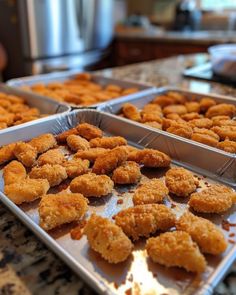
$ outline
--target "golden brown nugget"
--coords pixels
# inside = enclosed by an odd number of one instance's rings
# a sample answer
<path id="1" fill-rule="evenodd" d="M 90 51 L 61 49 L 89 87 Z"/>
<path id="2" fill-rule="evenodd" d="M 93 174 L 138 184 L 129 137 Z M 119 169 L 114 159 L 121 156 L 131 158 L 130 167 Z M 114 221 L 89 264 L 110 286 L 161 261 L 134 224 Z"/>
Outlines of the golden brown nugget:
<path id="1" fill-rule="evenodd" d="M 43 179 L 47 179 L 51 187 L 58 185 L 67 178 L 67 176 L 66 169 L 62 166 L 57 164 L 53 165 L 45 164 L 47 165 L 45 165 L 41 167 L 34 167 L 29 174 L 29 177 L 33 179 L 39 179 L 37 178 Z"/>
<path id="2" fill-rule="evenodd" d="M 56 136 L 56 139 L 58 143 L 65 143 L 67 139 L 68 136 L 71 135 L 78 135 L 78 132 L 76 128 L 72 128 L 72 129 L 67 130 L 61 133 Z"/>
<path id="3" fill-rule="evenodd" d="M 148 237 L 153 234 L 158 230 L 165 231 L 169 229 L 175 225 L 175 216 L 171 210 L 171 209 L 163 205 L 153 204 L 148 204 L 144 205 L 140 205 L 120 211 L 119 213 L 115 215 L 115 222 L 118 226 L 122 228 L 123 231 L 126 235 L 134 240 L 138 240 L 141 237 Z"/>
<path id="4" fill-rule="evenodd" d="M 198 102 L 194 102 L 195 101 L 191 102 L 186 102 L 185 105 L 186 109 L 187 107 L 187 112 L 189 113 L 196 112 L 194 113 L 199 113 L 200 111 L 200 103 Z"/>
<path id="5" fill-rule="evenodd" d="M 161 95 L 156 97 L 155 97 L 153 101 L 151 102 L 154 104 L 156 104 L 163 108 L 170 105 L 175 104 L 175 99 L 166 95 Z"/>
<path id="6" fill-rule="evenodd" d="M 220 229 L 217 228 L 215 224 L 204 218 L 198 217 L 189 212 L 185 212 L 176 223 L 177 230 L 185 231 L 185 232 L 189 233 L 193 240 L 193 241 L 197 243 L 202 253 L 206 253 L 215 255 L 219 255 L 225 251 L 227 247 L 227 243 L 223 234 Z"/>
<path id="7" fill-rule="evenodd" d="M 191 126 L 185 123 L 178 122 L 175 122 L 171 123 L 170 127 L 167 128 L 166 131 L 179 136 L 186 138 L 191 138 L 193 131 Z"/>
<path id="8" fill-rule="evenodd" d="M 110 263 L 119 263 L 125 261 L 131 253 L 133 248 L 133 244 L 129 239 L 123 232 L 121 228 L 116 225 L 108 219 L 93 214 L 88 221 L 84 229 L 84 232 L 87 237 L 89 245 L 93 250 L 97 252 L 106 260 Z"/>
<path id="9" fill-rule="evenodd" d="M 201 118 L 199 119 L 194 119 L 189 122 L 190 125 L 193 129 L 194 127 L 201 128 L 210 129 L 213 125 L 213 124 L 212 120 L 211 120 L 207 118 Z"/>
<path id="10" fill-rule="evenodd" d="M 216 105 L 216 101 L 214 99 L 206 97 L 203 97 L 200 101 L 200 106 L 201 112 L 205 112 L 204 113 L 211 107 Z"/>
<path id="11" fill-rule="evenodd" d="M 225 121 L 230 120 L 232 121 L 229 116 L 215 116 L 211 118 L 212 122 L 213 122 L 213 126 L 220 126 L 225 125 L 221 123 L 221 121 Z"/>
<path id="12" fill-rule="evenodd" d="M 15 158 L 14 151 L 16 143 L 13 143 L 6 145 L 0 148 L 0 165 L 2 165 L 4 163 L 14 159 Z"/>
<path id="13" fill-rule="evenodd" d="M 21 204 L 25 202 L 31 202 L 37 199 L 42 197 L 42 195 L 46 194 L 50 187 L 48 182 L 47 179 L 25 179 L 18 182 L 10 184 L 11 185 L 6 185 L 4 189 L 4 193 L 16 204 Z"/>
<path id="14" fill-rule="evenodd" d="M 162 124 L 155 121 L 151 121 L 149 122 L 145 122 L 144 124 L 151 127 L 162 130 Z"/>
<path id="15" fill-rule="evenodd" d="M 140 181 L 142 175 L 140 169 L 139 165 L 135 162 L 131 161 L 126 161 L 128 162 L 125 162 L 120 166 L 116 168 L 113 172 L 112 179 L 116 184 L 131 184 L 139 182 L 139 179 Z"/>
<path id="16" fill-rule="evenodd" d="M 126 118 L 136 121 L 140 121 L 141 120 L 141 116 L 140 112 L 136 106 L 130 103 L 125 103 L 122 107 L 122 111 Z"/>
<path id="17" fill-rule="evenodd" d="M 224 115 L 226 116 L 233 117 L 236 113 L 236 107 L 232 104 L 227 104 L 221 103 L 223 104 L 218 104 L 209 108 L 206 113 L 205 116 L 209 118 L 216 116 Z"/>
<path id="18" fill-rule="evenodd" d="M 150 103 L 149 103 L 145 105 L 142 110 L 143 113 L 154 113 L 158 114 L 163 115 L 162 112 L 162 110 L 160 106 L 156 104 Z"/>
<path id="19" fill-rule="evenodd" d="M 37 151 L 34 147 L 27 143 L 21 142 L 17 142 L 14 149 L 14 153 L 15 157 L 27 167 L 32 167 L 34 164 L 36 160 L 37 156 Z"/>
<path id="20" fill-rule="evenodd" d="M 126 147 L 120 146 L 122 147 L 117 147 L 107 152 L 103 155 L 98 157 L 97 158 L 94 163 L 92 170 L 92 172 L 96 173 L 97 174 L 108 174 L 112 172 L 115 168 L 119 166 L 127 160 L 128 154 Z"/>
<path id="21" fill-rule="evenodd" d="M 182 94 L 178 92 L 174 91 L 168 91 L 166 95 L 168 95 L 168 97 L 172 97 L 170 98 L 174 99 L 175 104 L 184 104 L 186 100 L 186 97 Z"/>
<path id="22" fill-rule="evenodd" d="M 176 167 L 169 170 L 168 170 L 165 176 L 165 181 L 166 185 L 170 192 L 180 197 L 185 197 L 197 190 L 198 181 L 196 180 L 191 172 L 181 167 Z"/>
<path id="23" fill-rule="evenodd" d="M 102 130 L 97 127 L 87 123 L 83 123 L 81 124 L 80 124 L 76 127 L 79 135 L 83 137 L 89 141 L 94 138 L 101 137 L 103 136 L 103 134 Z"/>
<path id="24" fill-rule="evenodd" d="M 222 140 L 228 139 L 232 141 L 236 141 L 236 126 L 223 126 L 219 127 L 217 126 L 213 126 L 211 130 L 215 132 L 220 138 Z"/>
<path id="25" fill-rule="evenodd" d="M 142 112 L 141 115 L 142 116 L 141 121 L 143 123 L 154 121 L 155 122 L 162 123 L 162 115 L 159 113 L 146 113 Z"/>
<path id="26" fill-rule="evenodd" d="M 167 114 L 175 113 L 181 115 L 186 114 L 187 112 L 187 108 L 183 105 L 168 105 L 170 106 L 166 106 L 163 110 L 164 115 L 169 115 Z"/>
<path id="27" fill-rule="evenodd" d="M 109 91 L 121 92 L 122 90 L 122 88 L 120 86 L 111 84 L 109 84 L 104 88 Z"/>
<path id="28" fill-rule="evenodd" d="M 39 136 L 32 139 L 29 143 L 30 145 L 36 149 L 39 154 L 43 153 L 52 148 L 56 146 L 57 143 L 55 138 L 53 134 L 47 133 L 48 134 L 43 134 Z"/>
<path id="29" fill-rule="evenodd" d="M 54 165 L 55 164 L 62 164 L 65 160 L 65 158 L 62 152 L 58 149 L 51 149 L 53 150 L 48 150 L 48 151 L 40 155 L 37 161 L 38 165 L 41 166 L 42 166 L 46 164 Z"/>
<path id="30" fill-rule="evenodd" d="M 139 150 L 135 152 L 130 153 L 127 160 L 134 161 L 145 166 L 146 167 L 156 168 L 161 167 L 169 167 L 171 161 L 170 157 L 166 154 L 157 150 L 153 149 L 142 149 L 144 150 Z"/>
<path id="31" fill-rule="evenodd" d="M 197 119 L 201 119 L 202 117 L 203 116 L 196 112 L 192 112 L 190 113 L 186 113 L 188 114 L 181 115 L 181 118 L 186 121 L 189 121 Z"/>
<path id="32" fill-rule="evenodd" d="M 203 190 L 200 192 L 198 192 L 191 194 L 190 198 L 189 203 L 188 203 L 191 208 L 197 212 L 208 213 L 221 213 L 227 211 L 232 206 L 236 199 L 236 193 L 230 188 L 222 185 L 216 184 L 208 188 Z"/>
<path id="33" fill-rule="evenodd" d="M 70 190 L 75 193 L 82 193 L 84 196 L 89 197 L 100 197 L 105 196 L 112 192 L 114 185 L 113 181 L 106 175 L 97 175 L 93 173 L 87 173 L 89 174 L 84 174 L 73 179 L 70 185 Z"/>
<path id="34" fill-rule="evenodd" d="M 164 233 L 157 237 L 148 239 L 146 246 L 147 253 L 153 261 L 162 265 L 169 267 L 180 267 L 185 269 L 190 272 L 201 273 L 205 271 L 206 267 L 206 261 L 204 257 L 201 253 L 196 243 L 192 241 L 191 236 L 187 232 L 179 231 L 170 232 Z"/>
<path id="35" fill-rule="evenodd" d="M 87 173 L 89 169 L 90 163 L 89 161 L 85 159 L 86 160 L 81 159 L 77 158 L 79 159 L 73 159 L 69 161 L 64 162 L 63 165 L 66 169 L 67 174 L 69 178 L 74 178 L 80 175 Z"/>
<path id="36" fill-rule="evenodd" d="M 235 141 L 231 141 L 226 139 L 225 141 L 220 142 L 217 144 L 217 148 L 218 148 L 225 151 L 226 152 L 232 153 L 236 153 L 236 143 Z"/>
<path id="37" fill-rule="evenodd" d="M 128 88 L 123 90 L 122 92 L 122 96 L 131 94 L 135 93 L 139 91 L 139 89 L 134 87 L 135 88 Z"/>
<path id="38" fill-rule="evenodd" d="M 181 115 L 179 115 L 175 113 L 171 113 L 171 114 L 166 115 L 166 119 L 168 119 L 176 121 L 180 120 L 183 121 L 180 116 Z M 169 124 L 168 127 L 170 126 Z M 185 116 L 184 114 L 183 116 Z"/>
<path id="39" fill-rule="evenodd" d="M 7 128 L 7 124 L 3 122 L 0 122 L 0 130 Z"/>
<path id="40" fill-rule="evenodd" d="M 110 151 L 110 149 L 98 148 L 91 148 L 88 150 L 81 150 L 77 151 L 77 153 L 73 156 L 76 158 L 86 159 L 90 161 L 90 162 L 94 162 L 98 157 L 102 156 L 109 151 Z"/>
<path id="41" fill-rule="evenodd" d="M 166 195 L 168 195 L 168 189 L 164 183 L 160 180 L 156 178 L 152 178 L 154 179 L 149 180 L 136 189 L 134 194 L 133 197 L 133 201 L 134 205 L 152 204 L 157 203 L 162 203 Z"/>
<path id="42" fill-rule="evenodd" d="M 64 193 L 60 193 L 58 194 L 52 194 L 44 195 L 40 201 L 39 208 L 40 225 L 43 229 L 47 231 L 66 223 L 70 223 L 71 222 L 80 220 L 84 216 L 88 209 L 88 204 L 87 206 L 88 201 L 82 194 Z"/>
<path id="43" fill-rule="evenodd" d="M 216 147 L 220 139 L 218 135 L 211 130 L 206 129 L 202 128 L 196 128 L 198 127 L 194 128 L 194 132 L 192 136 L 191 137 L 192 140 L 208 145 L 214 147 Z"/>
<path id="44" fill-rule="evenodd" d="M 71 150 L 75 151 L 82 150 L 88 150 L 90 147 L 90 145 L 88 141 L 84 138 L 78 135 L 69 135 L 66 140 L 68 145 L 69 146 Z"/>
<path id="45" fill-rule="evenodd" d="M 182 119 L 179 115 L 176 114 L 171 114 L 167 116 L 169 117 L 167 118 L 163 118 L 162 123 L 162 128 L 163 130 L 167 130 L 170 126 L 178 124 L 184 125 L 185 126 L 189 126 L 186 121 Z M 175 117 L 175 115 L 179 116 L 177 117 Z"/>
<path id="46" fill-rule="evenodd" d="M 3 172 L 4 184 L 7 185 L 20 181 L 26 178 L 27 175 L 25 167 L 19 162 L 14 160 L 4 167 Z"/>
<path id="47" fill-rule="evenodd" d="M 90 143 L 90 147 L 92 148 L 99 147 L 108 149 L 112 149 L 119 146 L 127 145 L 127 142 L 125 138 L 118 136 L 113 136 L 115 137 L 110 137 L 96 138 L 91 140 Z"/>
<path id="48" fill-rule="evenodd" d="M 5 114 L 1 115 L 0 116 L 0 123 L 4 123 L 7 124 L 8 127 L 12 125 L 14 121 L 15 115 L 10 113 Z"/>

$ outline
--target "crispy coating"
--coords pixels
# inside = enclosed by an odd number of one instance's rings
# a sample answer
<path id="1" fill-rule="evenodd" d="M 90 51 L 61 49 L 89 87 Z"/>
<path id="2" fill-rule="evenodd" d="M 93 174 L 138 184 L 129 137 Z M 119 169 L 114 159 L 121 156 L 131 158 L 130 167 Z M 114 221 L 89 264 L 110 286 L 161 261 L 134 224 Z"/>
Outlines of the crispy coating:
<path id="1" fill-rule="evenodd" d="M 233 117 L 236 113 L 236 107 L 232 104 L 227 104 L 221 103 L 223 104 L 218 104 L 209 108 L 206 113 L 206 117 L 210 118 L 216 116 L 224 115 L 225 116 Z"/>
<path id="2" fill-rule="evenodd" d="M 70 188 L 72 192 L 77 193 L 82 193 L 84 196 L 89 197 L 100 197 L 105 196 L 112 192 L 114 185 L 113 181 L 106 175 L 97 175 L 93 173 L 87 173 L 89 174 L 84 174 L 73 179 L 70 185 Z"/>
<path id="3" fill-rule="evenodd" d="M 14 160 L 9 163 L 9 164 L 5 166 L 3 170 L 3 174 L 4 184 L 7 185 L 17 182 L 26 178 L 26 171 L 25 167 L 19 162 Z"/>
<path id="4" fill-rule="evenodd" d="M 129 154 L 128 159 L 128 160 L 133 161 L 134 161 L 145 166 L 146 167 L 158 168 L 159 167 L 169 167 L 171 161 L 170 157 L 166 154 L 157 150 L 153 149 L 145 149 L 141 150 L 138 150 L 133 152 Z"/>
<path id="5" fill-rule="evenodd" d="M 46 133 L 48 134 L 43 134 L 39 136 L 32 139 L 29 143 L 30 145 L 36 149 L 39 154 L 43 153 L 52 148 L 56 146 L 57 143 L 55 137 L 52 135 L 54 134 Z"/>
<path id="6" fill-rule="evenodd" d="M 69 178 L 74 178 L 80 175 L 87 173 L 89 169 L 90 163 L 89 161 L 85 159 L 86 160 L 81 159 L 77 158 L 79 159 L 75 159 L 68 161 L 64 162 L 63 165 L 66 169 L 67 174 Z"/>
<path id="7" fill-rule="evenodd" d="M 173 99 L 174 99 L 174 103 L 177 104 L 184 104 L 186 100 L 186 97 L 182 94 L 178 92 L 174 91 L 169 91 L 168 90 L 167 95 Z"/>
<path id="8" fill-rule="evenodd" d="M 68 136 L 71 135 L 78 135 L 78 132 L 76 128 L 72 128 L 72 129 L 67 130 L 61 133 L 56 136 L 56 139 L 58 143 L 65 143 L 67 139 Z"/>
<path id="9" fill-rule="evenodd" d="M 201 253 L 196 243 L 192 241 L 191 236 L 187 232 L 179 231 L 171 232 L 164 233 L 157 237 L 148 239 L 146 244 L 146 248 L 148 255 L 155 262 L 168 267 L 175 267 L 173 266 L 181 267 L 185 269 L 190 272 L 202 273 L 206 268 L 206 261 L 204 257 Z"/>
<path id="10" fill-rule="evenodd" d="M 109 151 L 110 151 L 110 149 L 98 148 L 91 148 L 88 150 L 81 150 L 77 151 L 77 153 L 73 156 L 76 158 L 86 159 L 90 161 L 90 162 L 94 162 L 98 157 L 102 156 Z"/>
<path id="11" fill-rule="evenodd" d="M 211 107 L 216 105 L 216 101 L 214 99 L 206 97 L 203 97 L 200 101 L 200 106 L 201 112 L 205 112 L 204 113 Z"/>
<path id="12" fill-rule="evenodd" d="M 232 153 L 236 153 L 236 143 L 235 141 L 231 141 L 226 139 L 225 141 L 220 142 L 217 144 L 217 148 L 218 148 L 227 152 Z"/>
<path id="13" fill-rule="evenodd" d="M 154 104 L 156 104 L 163 108 L 170 105 L 175 104 L 175 102 L 174 98 L 170 97 L 166 95 L 158 95 L 160 96 L 156 96 L 152 102 Z"/>
<path id="14" fill-rule="evenodd" d="M 236 198 L 236 193 L 230 188 L 222 185 L 216 184 L 210 187 L 199 192 L 198 192 L 191 194 L 189 202 L 189 206 L 197 212 L 208 213 L 219 213 L 227 211 L 233 204 L 235 202 Z"/>
<path id="15" fill-rule="evenodd" d="M 201 118 L 199 119 L 194 119 L 189 122 L 191 127 L 194 128 L 194 127 L 201 128 L 210 129 L 213 125 L 213 124 L 212 120 L 211 120 L 207 118 Z"/>
<path id="16" fill-rule="evenodd" d="M 163 110 L 164 115 L 169 115 L 167 114 L 175 113 L 181 115 L 186 114 L 187 112 L 187 108 L 183 105 L 168 105 L 170 106 L 166 106 Z"/>
<path id="17" fill-rule="evenodd" d="M 97 174 L 108 174 L 112 172 L 115 168 L 119 166 L 127 160 L 128 154 L 126 147 L 120 146 L 122 147 L 117 147 L 107 152 L 101 156 L 97 157 L 93 166 L 92 171 L 93 172 Z"/>
<path id="18" fill-rule="evenodd" d="M 75 151 L 82 150 L 88 150 L 90 147 L 90 145 L 88 141 L 84 138 L 78 135 L 69 135 L 66 140 L 68 145 L 69 146 L 71 150 Z"/>
<path id="19" fill-rule="evenodd" d="M 197 243 L 201 251 L 201 252 L 216 255 L 220 254 L 225 251 L 227 247 L 227 243 L 221 230 L 217 228 L 215 224 L 204 218 L 196 216 L 189 212 L 185 212 L 176 223 L 177 230 L 181 230 L 189 233 L 193 240 L 193 241 Z"/>
<path id="20" fill-rule="evenodd" d="M 140 181 L 142 175 L 140 169 L 139 165 L 135 162 L 131 161 L 126 161 L 128 162 L 125 162 L 120 166 L 116 168 L 113 172 L 112 179 L 116 184 L 131 184 L 139 182 L 139 179 Z"/>
<path id="21" fill-rule="evenodd" d="M 88 209 L 88 204 L 87 206 L 88 201 L 82 194 L 64 193 L 60 193 L 58 194 L 52 194 L 44 195 L 40 201 L 39 207 L 40 225 L 43 229 L 47 231 L 66 223 L 70 223 L 71 222 L 80 220 L 84 216 Z"/>
<path id="22" fill-rule="evenodd" d="M 155 112 L 149 112 L 147 113 L 143 112 L 141 113 L 142 117 L 141 122 L 144 123 L 149 122 L 153 122 L 162 123 L 162 114 Z"/>
<path id="23" fill-rule="evenodd" d="M 143 205 L 140 205 L 120 211 L 119 213 L 115 215 L 115 222 L 118 226 L 122 228 L 123 231 L 126 235 L 134 240 L 137 240 L 141 237 L 148 237 L 153 234 L 158 230 L 165 231 L 169 229 L 175 225 L 175 216 L 171 210 L 171 209 L 163 205 L 153 204 L 147 204 Z"/>
<path id="24" fill-rule="evenodd" d="M 46 164 L 54 165 L 55 164 L 62 164 L 65 160 L 65 158 L 62 152 L 58 149 L 51 149 L 53 150 L 48 150 L 48 151 L 40 155 L 37 161 L 38 165 L 41 166 L 42 166 Z"/>
<path id="25" fill-rule="evenodd" d="M 2 165 L 4 163 L 14 159 L 15 158 L 14 151 L 16 143 L 13 143 L 6 145 L 0 148 L 0 165 Z"/>
<path id="26" fill-rule="evenodd" d="M 32 167 L 34 164 L 36 160 L 37 156 L 37 151 L 34 147 L 27 143 L 21 142 L 17 142 L 16 144 L 13 152 L 14 152 L 15 157 L 27 167 Z"/>
<path id="27" fill-rule="evenodd" d="M 177 167 L 169 169 L 165 176 L 165 181 L 166 185 L 170 192 L 180 197 L 186 197 L 190 194 L 194 192 L 196 190 L 198 183 L 198 181 L 196 180 L 191 172 L 181 167 Z"/>
<path id="28" fill-rule="evenodd" d="M 125 261 L 131 253 L 133 248 L 133 244 L 129 239 L 123 232 L 121 228 L 116 225 L 108 219 L 93 214 L 88 221 L 84 229 L 84 233 L 86 234 L 89 244 L 92 249 L 97 252 L 106 260 L 110 263 L 117 263 Z"/>
<path id="29" fill-rule="evenodd" d="M 8 113 L 4 114 L 0 114 L 0 122 L 3 123 L 7 124 L 7 126 L 9 126 L 13 125 L 14 120 L 15 116 L 15 115 L 11 113 Z"/>
<path id="30" fill-rule="evenodd" d="M 230 117 L 229 116 L 215 116 L 211 118 L 212 122 L 213 122 L 213 126 L 220 126 L 225 125 L 220 122 L 224 121 L 226 121 L 230 120 Z"/>
<path id="31" fill-rule="evenodd" d="M 53 165 L 45 164 L 47 165 L 45 165 L 41 167 L 34 167 L 29 174 L 29 177 L 35 179 L 41 178 L 42 179 L 47 179 L 51 187 L 58 185 L 67 178 L 67 176 L 66 169 L 62 166 L 57 164 Z"/>
<path id="32" fill-rule="evenodd" d="M 81 123 L 76 127 L 79 135 L 83 137 L 89 141 L 94 138 L 101 137 L 103 136 L 103 134 L 102 130 L 95 126 L 87 123 Z"/>
<path id="33" fill-rule="evenodd" d="M 206 129 L 202 128 L 196 128 L 198 127 L 194 128 L 194 132 L 191 138 L 192 140 L 205 144 L 209 145 L 213 147 L 216 147 L 219 141 L 219 136 L 211 130 Z"/>
<path id="34" fill-rule="evenodd" d="M 162 110 L 160 106 L 156 104 L 150 103 L 149 103 L 145 105 L 142 110 L 143 113 L 156 113 L 160 115 L 162 115 Z"/>
<path id="35" fill-rule="evenodd" d="M 193 102 L 186 102 L 185 105 L 186 109 L 187 107 L 187 112 L 190 113 L 194 112 L 195 113 L 199 113 L 200 111 L 200 104 L 201 103 L 197 102 L 191 101 Z"/>
<path id="36" fill-rule="evenodd" d="M 187 113 L 183 115 L 181 115 L 181 118 L 186 121 L 189 121 L 197 119 L 201 119 L 202 117 L 203 116 L 196 112 L 189 112 L 191 113 Z"/>
<path id="37" fill-rule="evenodd" d="M 127 142 L 125 138 L 118 136 L 113 136 L 115 137 L 110 137 L 96 138 L 91 140 L 90 143 L 90 147 L 93 148 L 99 147 L 102 148 L 108 149 L 112 149 L 119 146 L 127 145 Z"/>
<path id="38" fill-rule="evenodd" d="M 179 122 L 171 122 L 170 127 L 167 128 L 166 131 L 179 136 L 186 138 L 190 138 L 192 136 L 193 132 L 192 128 L 188 124 Z"/>
<path id="39" fill-rule="evenodd" d="M 168 195 L 168 189 L 164 183 L 164 182 L 159 179 L 155 178 L 154 178 L 150 180 L 149 180 L 136 189 L 134 194 L 133 197 L 133 201 L 134 205 L 152 204 L 157 203 L 162 203 L 166 195 Z"/>
<path id="40" fill-rule="evenodd" d="M 144 124 L 151 127 L 162 130 L 162 124 L 155 121 L 147 121 L 149 122 L 145 122 Z"/>
<path id="41" fill-rule="evenodd" d="M 141 117 L 140 112 L 136 106 L 130 103 L 125 103 L 122 107 L 122 111 L 125 117 L 132 120 L 136 121 L 140 121 L 141 119 Z"/>
<path id="42" fill-rule="evenodd" d="M 219 127 L 217 126 L 213 126 L 211 130 L 215 132 L 220 138 L 222 140 L 228 139 L 232 141 L 236 141 L 236 126 L 223 126 Z"/>
<path id="43" fill-rule="evenodd" d="M 4 191 L 5 194 L 16 204 L 21 204 L 25 202 L 31 202 L 37 199 L 42 197 L 42 195 L 46 194 L 50 187 L 48 182 L 47 179 L 25 179 L 5 186 Z"/>

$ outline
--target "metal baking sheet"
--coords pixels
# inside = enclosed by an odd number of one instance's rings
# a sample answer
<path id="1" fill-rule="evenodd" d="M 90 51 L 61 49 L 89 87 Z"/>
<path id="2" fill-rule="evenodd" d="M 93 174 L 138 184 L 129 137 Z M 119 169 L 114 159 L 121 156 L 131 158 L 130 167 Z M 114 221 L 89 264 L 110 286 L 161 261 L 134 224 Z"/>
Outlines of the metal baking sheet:
<path id="1" fill-rule="evenodd" d="M 224 276 L 236 257 L 236 245 L 230 242 L 226 252 L 221 256 L 214 257 L 210 255 L 206 256 L 208 263 L 207 271 L 200 277 L 188 273 L 181 269 L 175 268 L 169 269 L 154 263 L 148 258 L 144 248 L 144 240 L 137 241 L 132 256 L 126 262 L 116 265 L 111 265 L 106 262 L 97 254 L 90 249 L 85 236 L 78 240 L 72 240 L 70 236 L 70 225 L 63 226 L 53 231 L 48 234 L 38 226 L 38 201 L 26 205 L 16 206 L 2 193 L 0 193 L 0 200 L 15 214 L 44 242 L 59 256 L 80 276 L 101 294 L 163 294 L 176 295 L 183 294 L 208 295 L 212 294 L 214 288 Z M 180 165 L 192 170 L 199 179 L 202 188 L 210 183 L 219 182 L 223 179 L 211 173 L 211 166 L 217 163 L 219 169 L 224 162 L 226 155 L 207 150 L 200 146 L 196 148 L 188 142 L 184 143 L 177 138 L 170 138 L 165 135 L 159 136 L 151 130 L 147 135 L 147 129 L 131 124 L 126 120 L 121 119 L 110 114 L 101 113 L 94 110 L 79 110 L 49 118 L 42 122 L 16 130 L 15 132 L 9 131 L 6 137 L 0 136 L 1 143 L 6 144 L 20 140 L 27 140 L 46 132 L 56 134 L 73 127 L 79 123 L 84 122 L 90 123 L 99 127 L 108 135 L 118 135 L 123 136 L 133 145 L 140 148 L 146 147 L 159 149 L 169 154 L 173 158 L 172 165 Z M 111 195 L 101 199 L 90 201 L 89 213 L 94 212 L 100 215 L 110 218 L 117 212 L 132 205 L 131 199 L 135 186 L 117 187 Z M 231 208 L 227 213 L 221 216 L 210 215 L 210 219 L 221 228 L 222 220 L 228 220 L 232 225 L 229 231 L 223 231 L 227 239 L 236 239 L 231 237 L 236 231 L 235 223 L 236 219 L 235 208 Z M 209 172 L 204 171 L 191 163 L 187 163 L 183 153 L 178 153 L 174 146 L 190 152 L 193 158 L 198 157 L 200 166 L 202 162 L 208 160 Z M 172 207 L 178 217 L 186 207 L 186 201 L 176 199 L 166 200 L 166 205 Z M 158 177 L 163 177 L 163 169 L 150 170 L 146 169 L 142 171 L 144 175 L 142 181 L 147 178 Z M 0 176 L 0 187 L 3 191 L 3 180 Z M 123 199 L 123 204 L 116 204 L 119 199 Z"/>
<path id="2" fill-rule="evenodd" d="M 57 72 L 52 73 L 44 74 L 13 79 L 6 82 L 10 86 L 19 88 L 23 86 L 31 86 L 38 83 L 42 83 L 47 84 L 53 82 L 63 82 L 69 79 L 72 79 L 75 75 L 79 73 L 78 70 L 73 70 L 69 71 Z M 102 86 L 107 86 L 105 85 L 112 84 L 117 85 L 123 88 L 138 88 L 140 93 L 149 93 L 154 87 L 146 84 L 136 83 L 132 81 L 115 79 L 111 78 L 104 77 L 90 72 L 92 76 L 92 81 Z M 63 103 L 63 104 L 72 106 L 74 109 L 80 108 L 86 108 L 81 106 L 71 103 Z M 86 107 L 87 108 L 96 108 L 105 102 L 100 103 L 93 104 Z M 129 94 L 131 95 L 122 96 L 128 99 L 132 97 L 133 94 Z M 111 99 L 115 101 L 120 98 Z"/>

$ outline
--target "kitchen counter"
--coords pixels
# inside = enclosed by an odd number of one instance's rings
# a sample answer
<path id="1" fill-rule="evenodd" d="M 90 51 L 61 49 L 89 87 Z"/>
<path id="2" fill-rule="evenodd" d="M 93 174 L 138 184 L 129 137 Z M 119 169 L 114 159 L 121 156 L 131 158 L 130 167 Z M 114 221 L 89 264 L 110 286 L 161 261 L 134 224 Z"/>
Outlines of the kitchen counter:
<path id="1" fill-rule="evenodd" d="M 0 295 L 43 294 L 50 295 L 55 294 L 59 295 L 70 294 L 70 295 L 81 294 L 85 295 L 95 294 L 82 280 L 70 271 L 64 263 L 49 250 L 20 222 L 0 203 Z M 228 95 L 236 96 L 236 89 L 218 84 L 185 79 L 181 75 L 182 70 L 187 67 L 204 62 L 208 56 L 200 54 L 191 56 L 180 56 L 166 59 L 128 66 L 100 71 L 103 75 L 119 78 L 149 83 L 156 86 L 172 85 L 203 92 L 213 92 Z M 236 281 L 236 266 L 234 265 L 229 272 L 223 283 L 218 286 L 215 294 L 235 295 Z"/>

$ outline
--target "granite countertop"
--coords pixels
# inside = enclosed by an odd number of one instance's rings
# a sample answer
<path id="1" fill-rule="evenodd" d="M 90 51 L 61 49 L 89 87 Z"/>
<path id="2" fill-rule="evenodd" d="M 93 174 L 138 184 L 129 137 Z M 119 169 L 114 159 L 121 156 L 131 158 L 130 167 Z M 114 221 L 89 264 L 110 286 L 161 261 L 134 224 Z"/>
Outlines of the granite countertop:
<path id="1" fill-rule="evenodd" d="M 49 250 L 10 212 L 0 202 L 0 295 L 43 294 L 49 295 L 54 294 L 60 295 L 68 294 L 72 295 L 79 294 L 96 294 L 78 277 L 56 256 Z M 134 65 L 100 71 L 104 75 L 118 78 L 150 83 L 156 86 L 172 85 L 203 92 L 213 92 L 228 95 L 236 96 L 236 88 L 233 88 L 215 83 L 203 82 L 195 80 L 184 79 L 181 75 L 183 69 L 192 65 L 204 62 L 208 57 L 202 54 L 191 56 L 180 56 L 157 61 L 153 61 Z M 234 265 L 229 272 L 224 281 L 218 287 L 215 294 L 235 295 L 236 283 L 236 265 Z"/>

